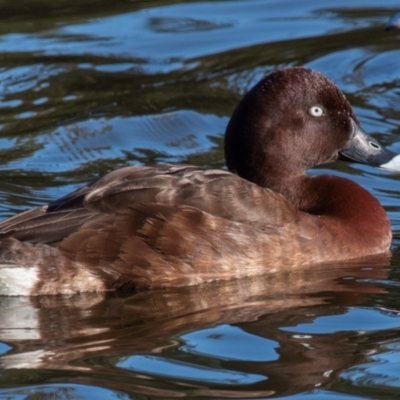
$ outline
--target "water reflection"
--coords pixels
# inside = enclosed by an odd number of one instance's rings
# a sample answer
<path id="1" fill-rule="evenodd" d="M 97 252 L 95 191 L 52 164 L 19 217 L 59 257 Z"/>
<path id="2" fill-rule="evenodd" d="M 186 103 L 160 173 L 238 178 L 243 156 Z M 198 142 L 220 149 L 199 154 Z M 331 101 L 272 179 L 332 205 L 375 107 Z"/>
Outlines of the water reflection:
<path id="1" fill-rule="evenodd" d="M 0 339 L 3 343 L 0 364 L 5 373 L 0 378 L 0 387 L 10 381 L 27 383 L 26 375 L 33 376 L 30 382 L 62 382 L 113 389 L 129 393 L 151 393 L 158 396 L 173 397 L 182 395 L 236 398 L 254 398 L 302 392 L 327 387 L 337 382 L 342 371 L 360 363 L 377 350 L 384 334 L 397 338 L 398 320 L 381 314 L 386 324 L 378 337 L 374 339 L 370 332 L 374 329 L 373 319 L 356 330 L 342 319 L 338 324 L 323 332 L 311 328 L 323 317 L 341 316 L 357 308 L 370 309 L 376 298 L 380 298 L 386 291 L 382 283 L 388 278 L 388 260 L 386 255 L 366 262 L 319 266 L 307 271 L 273 275 L 260 278 L 168 290 L 113 295 L 88 294 L 69 297 L 1 298 L 0 317 L 1 322 Z"/>

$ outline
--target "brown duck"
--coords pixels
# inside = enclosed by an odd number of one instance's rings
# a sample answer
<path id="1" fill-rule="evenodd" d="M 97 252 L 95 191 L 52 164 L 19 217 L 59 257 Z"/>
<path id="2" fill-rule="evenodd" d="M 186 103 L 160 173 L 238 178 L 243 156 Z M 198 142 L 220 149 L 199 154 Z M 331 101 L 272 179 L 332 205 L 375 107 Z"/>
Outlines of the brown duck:
<path id="1" fill-rule="evenodd" d="M 84 291 L 103 291 L 122 288 L 145 288 L 192 285 L 207 282 L 301 268 L 314 263 L 348 259 L 389 252 L 391 240 L 391 227 L 385 211 L 376 198 L 356 183 L 347 179 L 324 175 L 308 177 L 306 171 L 314 166 L 342 159 L 400 170 L 399 156 L 382 148 L 378 143 L 363 132 L 350 105 L 341 91 L 322 74 L 299 66 L 279 70 L 265 77 L 246 94 L 234 111 L 225 133 L 225 154 L 229 171 L 209 170 L 187 165 L 133 166 L 116 170 L 69 194 L 42 207 L 24 212 L 0 223 L 0 295 L 67 294 Z"/>

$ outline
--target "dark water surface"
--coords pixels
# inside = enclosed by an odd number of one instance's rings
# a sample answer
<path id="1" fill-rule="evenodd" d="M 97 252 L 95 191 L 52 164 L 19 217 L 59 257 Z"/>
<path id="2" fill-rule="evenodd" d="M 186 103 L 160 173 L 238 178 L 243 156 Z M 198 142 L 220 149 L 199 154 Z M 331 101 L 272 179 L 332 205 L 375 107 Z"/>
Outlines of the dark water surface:
<path id="1" fill-rule="evenodd" d="M 243 93 L 267 72 L 286 65 L 304 65 L 319 70 L 335 80 L 351 101 L 365 129 L 394 151 L 400 152 L 400 31 L 385 32 L 385 21 L 400 8 L 400 2 L 390 0 L 313 2 L 308 0 L 178 1 L 106 1 L 96 0 L 64 1 L 5 0 L 0 2 L 0 218 L 62 195 L 96 176 L 125 165 L 176 162 L 220 168 L 224 166 L 223 134 L 228 118 Z M 361 399 L 400 399 L 400 175 L 364 166 L 338 163 L 311 173 L 325 172 L 354 179 L 378 197 L 390 215 L 394 233 L 392 260 L 376 258 L 366 264 L 342 263 L 290 274 L 181 289 L 121 295 L 81 295 L 68 298 L 0 298 L 0 399 L 95 399 L 210 398 Z"/>

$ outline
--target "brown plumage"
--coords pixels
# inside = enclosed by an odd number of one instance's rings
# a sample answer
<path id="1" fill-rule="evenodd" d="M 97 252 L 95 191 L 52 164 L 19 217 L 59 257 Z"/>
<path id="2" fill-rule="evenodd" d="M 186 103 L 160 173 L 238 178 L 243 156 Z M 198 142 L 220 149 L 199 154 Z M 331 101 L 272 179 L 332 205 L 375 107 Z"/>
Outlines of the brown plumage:
<path id="1" fill-rule="evenodd" d="M 229 172 L 179 165 L 125 167 L 111 173 L 46 206 L 19 214 L 0 223 L 0 294 L 49 294 L 107 290 L 124 287 L 133 288 L 192 285 L 215 280 L 235 278 L 303 267 L 312 263 L 355 258 L 389 251 L 391 237 L 390 225 L 384 209 L 372 195 L 355 183 L 345 179 L 327 176 L 307 177 L 305 173 L 308 168 L 343 157 L 355 159 L 349 145 L 360 131 L 353 111 L 342 93 L 324 75 L 302 68 L 288 68 L 274 73 L 265 78 L 246 95 L 234 112 L 225 134 L 225 150 Z M 394 154 L 376 152 L 356 161 L 378 165 L 387 162 Z M 31 282 L 16 282 L 16 275 L 26 273 Z"/>

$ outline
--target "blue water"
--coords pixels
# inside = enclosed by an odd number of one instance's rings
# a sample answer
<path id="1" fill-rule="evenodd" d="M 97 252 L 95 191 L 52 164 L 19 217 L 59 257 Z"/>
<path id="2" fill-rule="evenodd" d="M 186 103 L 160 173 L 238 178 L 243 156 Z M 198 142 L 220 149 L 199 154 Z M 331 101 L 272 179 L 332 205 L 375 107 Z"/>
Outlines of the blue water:
<path id="1" fill-rule="evenodd" d="M 321 71 L 335 81 L 350 100 L 365 130 L 394 151 L 400 152 L 400 31 L 385 32 L 386 20 L 400 9 L 398 1 L 383 0 L 322 2 L 278 0 L 109 2 L 101 0 L 83 0 L 79 2 L 24 0 L 0 3 L 0 158 L 1 162 L 0 207 L 1 219 L 60 196 L 98 175 L 125 165 L 173 162 L 224 168 L 223 135 L 228 118 L 243 93 L 269 71 L 288 65 L 303 65 Z M 393 228 L 392 260 L 371 260 L 369 264 L 341 263 L 300 272 L 196 287 L 142 293 L 104 295 L 84 294 L 70 297 L 0 298 L 0 399 L 166 399 L 186 397 L 208 399 L 237 398 L 326 399 L 400 399 L 400 249 L 400 175 L 360 165 L 338 163 L 317 168 L 310 174 L 329 173 L 353 179 L 373 193 L 387 209 Z"/>

